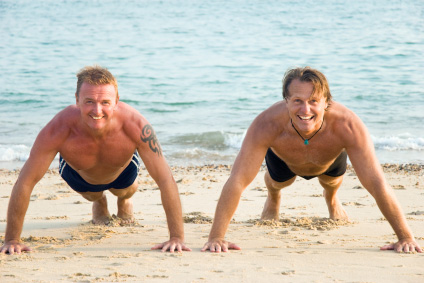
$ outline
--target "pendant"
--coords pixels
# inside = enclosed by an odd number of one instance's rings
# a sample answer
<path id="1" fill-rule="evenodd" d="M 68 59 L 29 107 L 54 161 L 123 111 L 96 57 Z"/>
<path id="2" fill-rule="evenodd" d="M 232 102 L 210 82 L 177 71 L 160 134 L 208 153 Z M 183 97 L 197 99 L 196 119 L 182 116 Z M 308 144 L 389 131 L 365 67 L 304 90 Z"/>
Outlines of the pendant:
<path id="1" fill-rule="evenodd" d="M 309 143 L 308 139 L 305 139 L 304 142 L 305 145 L 308 145 Z"/>

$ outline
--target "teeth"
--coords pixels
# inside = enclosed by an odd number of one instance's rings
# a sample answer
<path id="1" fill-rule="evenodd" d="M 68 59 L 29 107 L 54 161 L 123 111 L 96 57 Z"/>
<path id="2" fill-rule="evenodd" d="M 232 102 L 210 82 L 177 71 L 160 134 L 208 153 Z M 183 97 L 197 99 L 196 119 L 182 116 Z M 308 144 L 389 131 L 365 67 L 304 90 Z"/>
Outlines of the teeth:
<path id="1" fill-rule="evenodd" d="M 309 120 L 313 118 L 313 116 L 299 116 L 299 118 L 301 118 L 303 120 Z"/>
<path id="2" fill-rule="evenodd" d="M 99 120 L 103 117 L 91 117 L 96 120 Z"/>

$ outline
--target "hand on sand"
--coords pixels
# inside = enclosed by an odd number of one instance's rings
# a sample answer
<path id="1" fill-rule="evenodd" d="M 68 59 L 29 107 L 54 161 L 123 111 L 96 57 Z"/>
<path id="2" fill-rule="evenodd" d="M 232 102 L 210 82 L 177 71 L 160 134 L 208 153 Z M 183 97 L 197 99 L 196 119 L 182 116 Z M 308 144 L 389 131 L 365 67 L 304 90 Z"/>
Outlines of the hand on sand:
<path id="1" fill-rule="evenodd" d="M 171 238 L 170 240 L 160 244 L 158 244 L 151 248 L 153 250 L 161 249 L 162 252 L 165 252 L 169 250 L 172 254 L 175 251 L 179 252 L 186 251 L 191 251 L 191 249 L 187 247 L 181 239 L 177 238 Z"/>
<path id="2" fill-rule="evenodd" d="M 17 241 L 7 241 L 9 242 L 5 242 L 3 246 L 0 247 L 0 253 L 4 254 L 8 254 L 13 255 L 14 253 L 19 254 L 21 254 L 21 252 L 27 252 L 31 251 L 31 248 Z"/>
<path id="3" fill-rule="evenodd" d="M 237 245 L 234 243 L 228 242 L 222 239 L 212 239 L 207 242 L 201 250 L 203 252 L 209 250 L 212 252 L 220 253 L 221 251 L 223 252 L 227 252 L 231 249 L 236 250 L 241 250 L 241 248 Z"/>
<path id="4" fill-rule="evenodd" d="M 423 251 L 417 242 L 413 239 L 402 239 L 397 242 L 397 243 L 386 245 L 380 248 L 380 250 L 393 250 L 399 253 L 413 253 L 417 252 L 419 253 L 423 252 Z"/>

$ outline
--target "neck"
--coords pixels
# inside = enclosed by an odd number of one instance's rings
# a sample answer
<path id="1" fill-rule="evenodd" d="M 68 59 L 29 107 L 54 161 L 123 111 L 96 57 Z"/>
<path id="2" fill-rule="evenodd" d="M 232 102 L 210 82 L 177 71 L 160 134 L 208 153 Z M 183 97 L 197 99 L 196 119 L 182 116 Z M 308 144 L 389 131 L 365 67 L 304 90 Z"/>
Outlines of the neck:
<path id="1" fill-rule="evenodd" d="M 303 138 L 305 137 L 301 135 L 294 125 L 292 121 L 292 118 L 290 121 L 292 126 L 296 132 L 303 140 L 305 145 L 308 145 L 309 144 L 309 140 L 313 138 L 321 129 L 323 125 L 324 121 L 324 118 L 323 118 L 320 128 L 313 133 L 309 135 L 311 136 L 307 138 Z"/>
<path id="2" fill-rule="evenodd" d="M 95 128 L 91 127 L 87 124 L 83 124 L 83 126 L 82 128 L 85 134 L 86 135 L 91 137 L 94 139 L 99 139 L 99 140 L 106 136 L 110 133 L 112 128 L 110 122 L 112 121 L 109 121 L 109 123 L 100 128 Z"/>

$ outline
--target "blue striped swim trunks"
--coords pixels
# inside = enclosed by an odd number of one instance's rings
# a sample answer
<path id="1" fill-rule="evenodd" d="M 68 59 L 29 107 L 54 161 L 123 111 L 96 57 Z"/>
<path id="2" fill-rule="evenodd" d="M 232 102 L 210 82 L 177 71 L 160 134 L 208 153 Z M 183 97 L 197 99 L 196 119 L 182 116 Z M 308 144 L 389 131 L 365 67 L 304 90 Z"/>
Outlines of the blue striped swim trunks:
<path id="1" fill-rule="evenodd" d="M 132 185 L 136 179 L 139 171 L 140 165 L 140 158 L 136 150 L 133 155 L 130 163 L 114 181 L 108 184 L 98 184 L 94 185 L 87 182 L 72 168 L 68 165 L 64 159 L 60 155 L 59 162 L 59 172 L 62 177 L 72 189 L 78 192 L 99 192 L 111 189 L 123 189 L 128 187 Z"/>

